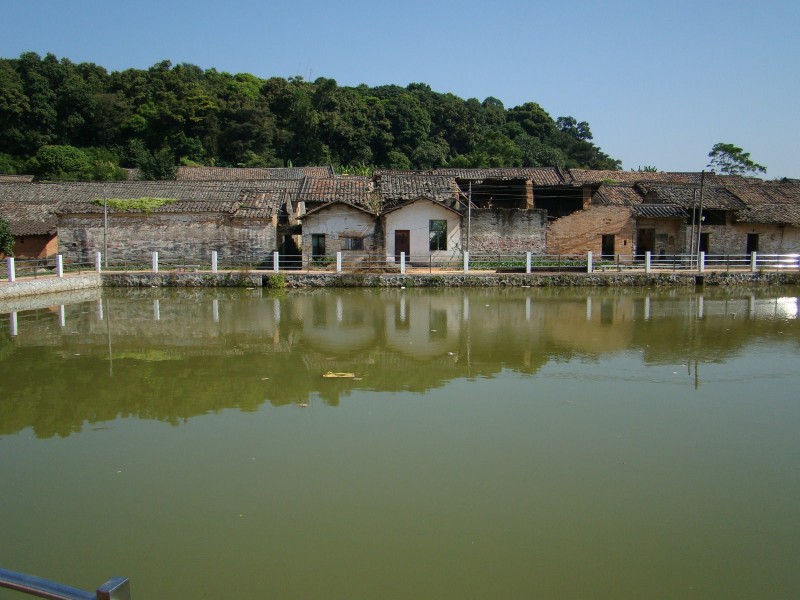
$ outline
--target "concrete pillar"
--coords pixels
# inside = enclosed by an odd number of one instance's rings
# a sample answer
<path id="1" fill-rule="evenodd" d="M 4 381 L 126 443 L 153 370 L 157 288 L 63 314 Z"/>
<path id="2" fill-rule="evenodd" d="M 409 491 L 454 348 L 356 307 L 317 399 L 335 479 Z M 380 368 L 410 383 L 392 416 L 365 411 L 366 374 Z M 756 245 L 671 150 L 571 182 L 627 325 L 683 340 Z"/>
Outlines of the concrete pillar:
<path id="1" fill-rule="evenodd" d="M 698 269 L 701 273 L 705 271 L 705 252 L 700 252 L 699 257 Z"/>
<path id="2" fill-rule="evenodd" d="M 646 250 L 645 255 L 645 271 L 647 274 L 651 273 L 651 252 Z"/>
<path id="3" fill-rule="evenodd" d="M 529 250 L 527 253 L 526 251 L 526 274 L 530 274 L 531 272 L 532 258 L 532 254 Z"/>
<path id="4" fill-rule="evenodd" d="M 159 267 L 158 251 L 154 251 L 152 252 L 151 265 L 151 271 L 154 273 L 158 273 Z"/>
<path id="5" fill-rule="evenodd" d="M 15 269 L 15 259 L 12 257 L 7 257 L 6 261 L 7 263 L 7 273 L 9 282 L 14 282 L 16 278 Z"/>
<path id="6" fill-rule="evenodd" d="M 406 257 L 405 252 L 401 252 L 400 255 L 400 273 L 405 275 L 406 271 Z"/>
<path id="7" fill-rule="evenodd" d="M 273 272 L 278 274 L 279 270 L 279 251 L 278 253 L 277 251 L 273 253 Z"/>
<path id="8" fill-rule="evenodd" d="M 593 253 L 590 251 L 587 256 L 587 273 L 592 273 L 593 271 Z"/>
<path id="9" fill-rule="evenodd" d="M 218 253 L 216 250 L 211 252 L 211 269 L 212 273 L 217 273 L 218 271 Z"/>
<path id="10" fill-rule="evenodd" d="M 336 254 L 336 272 L 341 274 L 342 270 L 342 254 L 339 250 Z"/>
<path id="11" fill-rule="evenodd" d="M 95 255 L 95 270 L 97 273 L 101 273 L 102 269 L 102 255 L 100 252 L 96 252 Z"/>
<path id="12" fill-rule="evenodd" d="M 63 257 L 61 254 L 57 254 L 59 255 L 56 255 L 56 273 L 57 277 L 62 278 L 64 277 L 63 266 Z"/>
<path id="13" fill-rule="evenodd" d="M 469 253 L 470 252 L 467 251 L 463 252 L 463 269 L 464 273 L 468 273 L 469 271 Z"/>
<path id="14" fill-rule="evenodd" d="M 750 266 L 751 272 L 756 272 L 757 270 L 757 251 L 756 253 L 755 251 L 751 253 L 751 262 Z"/>

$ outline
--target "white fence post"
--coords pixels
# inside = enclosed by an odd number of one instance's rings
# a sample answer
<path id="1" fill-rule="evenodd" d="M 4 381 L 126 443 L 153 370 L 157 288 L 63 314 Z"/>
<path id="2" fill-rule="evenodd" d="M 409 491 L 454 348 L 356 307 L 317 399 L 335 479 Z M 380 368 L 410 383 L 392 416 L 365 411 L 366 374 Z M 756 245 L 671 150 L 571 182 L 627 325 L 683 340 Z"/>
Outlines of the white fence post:
<path id="1" fill-rule="evenodd" d="M 95 255 L 95 269 L 97 273 L 101 273 L 102 269 L 102 256 L 100 252 L 96 252 Z"/>
<path id="2" fill-rule="evenodd" d="M 526 274 L 530 274 L 531 272 L 532 258 L 532 254 L 529 250 L 527 253 L 526 251 Z"/>
<path id="3" fill-rule="evenodd" d="M 342 255 L 341 251 L 337 251 L 336 258 L 336 271 L 337 273 L 341 273 L 342 269 Z"/>
<path id="4" fill-rule="evenodd" d="M 751 263 L 750 267 L 752 273 L 757 271 L 757 252 L 753 251 L 751 254 Z"/>
<path id="5" fill-rule="evenodd" d="M 152 252 L 151 265 L 151 269 L 152 273 L 158 273 L 159 267 L 159 261 L 158 254 L 157 250 Z"/>
<path id="6" fill-rule="evenodd" d="M 699 258 L 698 269 L 701 273 L 705 271 L 705 252 L 700 252 L 699 254 Z"/>
<path id="7" fill-rule="evenodd" d="M 590 250 L 587 255 L 587 273 L 592 273 L 593 271 L 593 254 Z"/>
<path id="8" fill-rule="evenodd" d="M 406 270 L 406 255 L 404 251 L 400 253 L 400 272 L 401 274 L 405 274 Z"/>
<path id="9" fill-rule="evenodd" d="M 278 253 L 277 251 L 273 253 L 273 272 L 278 274 L 279 270 L 279 251 Z"/>
<path id="10" fill-rule="evenodd" d="M 218 253 L 215 249 L 211 254 L 211 269 L 212 273 L 217 273 L 218 271 Z"/>
<path id="11" fill-rule="evenodd" d="M 469 271 L 469 253 L 470 252 L 467 251 L 463 252 L 463 269 L 464 273 L 468 273 Z"/>
<path id="12" fill-rule="evenodd" d="M 59 255 L 56 255 L 56 273 L 57 277 L 62 278 L 64 277 L 63 266 L 63 257 L 61 254 L 57 254 Z"/>
<path id="13" fill-rule="evenodd" d="M 645 272 L 649 274 L 650 272 L 651 274 L 651 252 L 646 250 L 645 255 Z"/>
<path id="14" fill-rule="evenodd" d="M 15 269 L 15 259 L 12 257 L 7 257 L 6 262 L 7 262 L 7 266 L 8 282 L 14 282 L 16 278 Z"/>

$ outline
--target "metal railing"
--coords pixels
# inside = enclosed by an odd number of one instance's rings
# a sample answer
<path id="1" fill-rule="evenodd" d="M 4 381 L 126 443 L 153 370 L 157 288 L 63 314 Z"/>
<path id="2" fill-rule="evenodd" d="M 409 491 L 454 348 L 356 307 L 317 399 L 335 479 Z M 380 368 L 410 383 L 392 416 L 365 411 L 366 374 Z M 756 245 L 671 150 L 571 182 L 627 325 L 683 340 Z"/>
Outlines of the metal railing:
<path id="1" fill-rule="evenodd" d="M 504 253 L 471 253 L 458 251 L 447 254 L 435 253 L 416 255 L 391 256 L 346 251 L 320 256 L 274 253 L 263 255 L 224 256 L 221 260 L 215 251 L 205 260 L 196 256 L 160 256 L 158 252 L 144 253 L 139 259 L 103 261 L 98 253 L 93 262 L 69 261 L 60 258 L 5 260 L 0 268 L 0 279 L 31 278 L 97 271 L 145 272 L 151 271 L 183 273 L 190 272 L 246 271 L 361 272 L 445 272 L 482 272 L 515 273 L 641 271 L 649 272 L 758 271 L 800 271 L 800 254 L 713 254 L 635 255 L 631 254 L 597 255 L 536 254 L 532 252 Z"/>
<path id="2" fill-rule="evenodd" d="M 0 588 L 5 588 L 17 591 L 32 596 L 57 600 L 131 600 L 130 585 L 128 578 L 116 577 L 110 579 L 98 587 L 94 593 L 42 578 L 0 568 Z"/>

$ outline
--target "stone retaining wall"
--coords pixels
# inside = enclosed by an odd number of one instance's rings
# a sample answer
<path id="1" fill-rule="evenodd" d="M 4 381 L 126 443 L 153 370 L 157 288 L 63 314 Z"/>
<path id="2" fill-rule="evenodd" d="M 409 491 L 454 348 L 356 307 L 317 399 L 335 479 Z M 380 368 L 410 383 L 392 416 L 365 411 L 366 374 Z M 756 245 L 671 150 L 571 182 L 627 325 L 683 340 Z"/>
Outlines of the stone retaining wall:
<path id="1" fill-rule="evenodd" d="M 397 274 L 273 273 L 248 271 L 216 273 L 112 273 L 77 275 L 61 278 L 54 277 L 0 284 L 0 300 L 96 288 L 103 286 L 129 288 L 156 287 L 195 287 L 285 288 L 400 287 L 434 288 L 439 287 L 684 287 L 701 285 L 710 286 L 785 286 L 800 285 L 800 272 L 707 272 L 702 274 L 690 273 L 598 273 L 498 274 L 494 273 L 446 274 Z"/>

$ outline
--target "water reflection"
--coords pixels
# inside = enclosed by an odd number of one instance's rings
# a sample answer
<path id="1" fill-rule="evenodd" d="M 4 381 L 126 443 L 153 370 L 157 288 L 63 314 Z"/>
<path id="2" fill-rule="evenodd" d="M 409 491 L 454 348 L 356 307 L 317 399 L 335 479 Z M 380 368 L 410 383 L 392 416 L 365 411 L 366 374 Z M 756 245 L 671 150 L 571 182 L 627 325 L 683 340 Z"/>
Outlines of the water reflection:
<path id="1" fill-rule="evenodd" d="M 303 291 L 274 295 L 262 290 L 215 291 L 147 289 L 128 292 L 110 291 L 75 302 L 44 306 L 39 298 L 32 310 L 19 305 L 0 319 L 0 377 L 4 382 L 4 401 L 0 413 L 0 434 L 10 434 L 31 426 L 39 437 L 66 436 L 90 423 L 130 416 L 178 423 L 193 416 L 233 408 L 252 411 L 267 401 L 274 405 L 308 405 L 312 400 L 335 406 L 354 390 L 423 392 L 460 378 L 488 378 L 508 369 L 533 376 L 545 365 L 576 359 L 601 361 L 617 354 L 637 352 L 643 365 L 682 364 L 695 387 L 702 385 L 702 364 L 721 363 L 762 344 L 789 344 L 796 353 L 800 339 L 797 291 L 712 291 L 701 294 L 676 290 L 660 294 L 636 291 L 510 290 L 365 290 Z M 354 373 L 354 379 L 333 380 L 321 378 L 328 371 Z"/>

